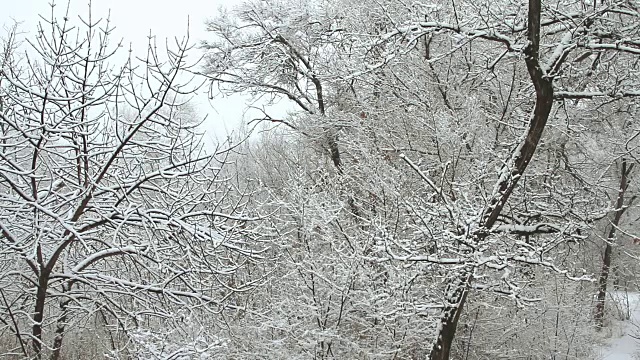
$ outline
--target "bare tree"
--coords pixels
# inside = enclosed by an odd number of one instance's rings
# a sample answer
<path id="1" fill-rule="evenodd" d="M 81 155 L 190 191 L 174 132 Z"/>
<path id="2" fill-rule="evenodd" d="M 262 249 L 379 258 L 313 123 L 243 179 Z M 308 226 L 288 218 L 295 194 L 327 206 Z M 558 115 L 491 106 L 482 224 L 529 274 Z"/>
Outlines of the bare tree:
<path id="1" fill-rule="evenodd" d="M 101 319 L 110 337 L 111 352 L 127 351 L 127 344 L 113 334 L 131 335 L 136 329 L 153 328 L 193 311 L 218 312 L 239 306 L 228 303 L 234 294 L 251 288 L 255 278 L 245 276 L 229 281 L 236 272 L 259 259 L 262 246 L 253 243 L 257 233 L 248 231 L 247 222 L 255 219 L 243 209 L 248 195 L 225 180 L 223 172 L 225 148 L 206 152 L 195 131 L 193 113 L 181 111 L 185 105 L 178 100 L 195 91 L 182 74 L 191 66 L 188 59 L 189 37 L 175 43 L 162 60 L 158 45 L 152 40 L 143 59 L 128 58 L 118 65 L 121 44 L 110 44 L 111 25 L 107 19 L 88 18 L 73 22 L 67 15 L 57 18 L 52 10 L 51 18 L 40 23 L 36 35 L 26 40 L 28 48 L 20 57 L 14 31 L 4 43 L 0 73 L 0 225 L 1 235 L 0 334 L 13 334 L 15 347 L 2 352 L 34 358 L 60 359 L 66 332 L 83 326 L 89 319 Z"/>

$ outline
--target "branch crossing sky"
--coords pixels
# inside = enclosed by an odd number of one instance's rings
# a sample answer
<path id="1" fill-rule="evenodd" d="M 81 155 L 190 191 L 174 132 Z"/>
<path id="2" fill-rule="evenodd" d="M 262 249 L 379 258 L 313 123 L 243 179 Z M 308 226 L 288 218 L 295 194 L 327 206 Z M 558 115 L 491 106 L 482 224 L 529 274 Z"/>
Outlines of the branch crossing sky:
<path id="1" fill-rule="evenodd" d="M 215 17 L 221 7 L 232 7 L 240 3 L 240 0 L 94 0 L 90 2 L 86 0 L 57 1 L 54 10 L 57 17 L 62 18 L 69 5 L 69 19 L 77 23 L 79 16 L 86 17 L 91 6 L 93 19 L 105 18 L 109 16 L 115 29 L 111 40 L 114 44 L 122 39 L 125 47 L 131 46 L 135 53 L 145 54 L 150 33 L 155 36 L 158 44 L 164 44 L 167 39 L 171 45 L 176 37 L 180 39 L 189 33 L 192 44 L 208 38 L 204 23 L 205 19 Z M 261 114 L 254 111 L 246 111 L 249 99 L 239 95 L 228 97 L 219 96 L 209 100 L 206 94 L 208 87 L 204 87 L 194 100 L 199 115 L 208 117 L 201 127 L 212 144 L 215 138 L 223 141 L 229 132 L 233 131 L 242 125 Z M 20 30 L 28 36 L 34 33 L 41 14 L 48 20 L 51 16 L 51 0 L 22 0 L 18 1 L 2 0 L 2 10 L 0 14 L 0 23 L 7 29 L 15 22 L 19 23 Z M 202 54 L 195 48 L 191 55 L 195 59 Z M 4 36 L 7 31 L 1 31 L 0 36 Z"/>

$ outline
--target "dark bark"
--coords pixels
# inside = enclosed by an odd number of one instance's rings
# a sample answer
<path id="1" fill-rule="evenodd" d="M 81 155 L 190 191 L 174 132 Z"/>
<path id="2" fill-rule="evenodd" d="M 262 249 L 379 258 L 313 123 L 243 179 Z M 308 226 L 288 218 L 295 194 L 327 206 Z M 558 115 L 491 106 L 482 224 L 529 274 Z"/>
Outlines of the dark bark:
<path id="1" fill-rule="evenodd" d="M 315 71 L 311 61 L 300 53 L 286 38 L 281 35 L 274 36 L 274 41 L 282 44 L 287 47 L 293 57 L 302 63 L 305 71 L 298 69 L 298 72 L 305 75 L 314 85 L 316 92 L 316 99 L 319 116 L 326 117 L 326 109 L 324 97 L 324 92 L 322 83 L 315 73 Z M 333 125 L 327 127 L 329 135 L 328 133 L 327 145 L 332 162 L 338 171 L 341 172 L 341 157 L 338 142 L 337 129 L 336 130 Z M 310 113 L 314 113 L 309 109 L 300 102 L 296 101 L 304 110 Z M 295 101 L 295 97 L 289 95 L 288 97 Z"/>
<path id="2" fill-rule="evenodd" d="M 338 171 L 341 171 L 341 159 L 340 152 L 337 140 L 335 137 L 330 136 L 329 140 L 328 141 L 331 160 Z"/>
<path id="3" fill-rule="evenodd" d="M 524 50 L 527 68 L 536 93 L 536 101 L 533 116 L 530 122 L 524 142 L 513 155 L 515 158 L 510 169 L 505 168 L 501 171 L 509 171 L 509 175 L 500 179 L 498 195 L 491 200 L 490 205 L 485 210 L 482 224 L 485 230 L 489 230 L 493 226 L 510 196 L 533 156 L 544 130 L 553 104 L 553 93 L 552 78 L 545 76 L 539 60 L 540 21 L 541 15 L 541 0 L 529 0 L 528 36 L 529 44 Z"/>
<path id="4" fill-rule="evenodd" d="M 53 346 L 53 351 L 51 356 L 51 360 L 56 360 L 60 359 L 63 341 L 65 333 L 67 316 L 66 309 L 63 309 L 63 314 L 58 318 L 57 323 L 57 327 L 55 332 L 55 336 Z"/>
<path id="5" fill-rule="evenodd" d="M 62 346 L 66 329 L 67 321 L 69 313 L 68 311 L 68 307 L 71 300 L 69 299 L 64 299 L 60 301 L 60 314 L 56 322 L 55 336 L 53 344 L 53 351 L 50 358 L 52 360 L 60 360 L 61 354 Z M 73 285 L 71 283 L 68 285 L 62 285 L 62 293 L 68 293 Z"/>
<path id="6" fill-rule="evenodd" d="M 36 294 L 35 310 L 33 319 L 34 323 L 32 329 L 32 335 L 33 337 L 32 342 L 35 359 L 42 359 L 42 324 L 44 317 L 44 310 L 46 301 L 49 278 L 49 272 L 46 268 L 42 268 L 38 278 L 38 286 Z"/>
<path id="7" fill-rule="evenodd" d="M 623 158 L 618 195 L 616 201 L 614 213 L 614 217 L 611 223 L 607 237 L 606 247 L 605 248 L 601 272 L 598 283 L 598 289 L 594 319 L 596 323 L 596 327 L 599 331 L 603 326 L 604 314 L 606 298 L 608 278 L 612 262 L 612 252 L 615 241 L 616 231 L 619 225 L 622 216 L 628 207 L 624 207 L 624 196 L 629 184 L 628 176 L 633 168 L 634 163 L 627 167 L 627 162 Z"/>
<path id="8" fill-rule="evenodd" d="M 483 213 L 480 230 L 475 233 L 472 240 L 476 242 L 487 236 L 497 219 L 515 187 L 532 159 L 545 127 L 553 104 L 553 91 L 552 78 L 547 76 L 542 69 L 539 52 L 540 38 L 541 0 L 529 0 L 527 46 L 524 50 L 526 65 L 536 93 L 536 101 L 534 111 L 524 141 L 514 151 L 511 159 L 501 171 L 497 186 L 498 191 L 494 193 Z M 441 318 L 439 332 L 430 354 L 430 360 L 449 360 L 451 346 L 453 342 L 457 326 L 466 301 L 473 274 L 474 268 L 471 264 L 464 272 L 458 275 L 458 279 L 455 283 L 458 289 L 448 292 L 445 298 L 445 310 Z"/>
<path id="9" fill-rule="evenodd" d="M 439 324 L 439 333 L 435 343 L 431 351 L 429 360 L 448 360 L 450 356 L 450 350 L 456 333 L 458 322 L 468 295 L 469 285 L 472 279 L 473 268 L 467 268 L 459 278 L 460 281 L 451 285 L 445 297 L 447 303 Z"/>

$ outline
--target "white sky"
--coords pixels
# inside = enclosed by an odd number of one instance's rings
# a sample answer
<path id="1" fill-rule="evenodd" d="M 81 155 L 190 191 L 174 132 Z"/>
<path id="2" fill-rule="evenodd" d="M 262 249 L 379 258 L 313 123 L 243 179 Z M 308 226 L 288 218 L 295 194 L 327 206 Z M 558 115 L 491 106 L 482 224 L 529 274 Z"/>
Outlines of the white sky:
<path id="1" fill-rule="evenodd" d="M 204 23 L 207 18 L 214 18 L 221 6 L 232 7 L 241 2 L 240 0 L 91 0 L 91 6 L 93 19 L 105 18 L 110 14 L 112 24 L 115 28 L 112 39 L 112 44 L 123 38 L 126 49 L 130 43 L 135 52 L 137 48 L 145 52 L 149 34 L 154 35 L 159 43 L 163 43 L 168 38 L 170 42 L 176 37 L 181 38 L 186 35 L 188 30 L 193 44 L 208 38 Z M 244 123 L 259 115 L 255 112 L 246 114 L 247 98 L 236 96 L 224 98 L 219 96 L 210 101 L 203 95 L 197 98 L 196 103 L 199 113 L 209 117 L 203 126 L 209 137 L 223 138 L 229 131 L 234 130 Z M 33 33 L 40 18 L 39 13 L 49 19 L 51 13 L 50 0 L 0 0 L 0 24 L 7 25 L 12 24 L 14 20 L 21 23 L 20 30 Z M 86 15 L 90 0 L 70 0 L 70 20 L 77 21 L 79 15 Z M 67 0 L 56 0 L 55 12 L 62 18 L 67 6 Z M 286 111 L 274 109 L 281 114 Z M 195 51 L 194 58 L 199 55 Z"/>

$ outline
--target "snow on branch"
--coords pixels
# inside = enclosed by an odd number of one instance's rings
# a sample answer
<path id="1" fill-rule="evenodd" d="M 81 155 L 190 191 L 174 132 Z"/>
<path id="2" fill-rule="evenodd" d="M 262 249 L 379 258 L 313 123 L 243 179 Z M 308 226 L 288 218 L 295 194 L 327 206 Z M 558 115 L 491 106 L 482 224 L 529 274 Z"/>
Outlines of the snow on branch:
<path id="1" fill-rule="evenodd" d="M 539 223 L 541 224 L 531 225 L 509 224 L 494 226 L 491 230 L 491 232 L 496 233 L 507 233 L 519 235 L 549 234 L 562 232 L 562 230 L 556 226 L 551 224 L 545 223 Z"/>
<path id="2" fill-rule="evenodd" d="M 78 263 L 72 270 L 72 272 L 77 273 L 82 271 L 92 264 L 96 262 L 109 257 L 127 254 L 138 254 L 145 251 L 149 247 L 147 246 L 130 245 L 125 247 L 115 248 L 111 248 L 102 250 L 90 255 L 83 260 Z"/>
<path id="3" fill-rule="evenodd" d="M 601 97 L 607 97 L 616 99 L 630 97 L 640 97 L 640 90 L 634 90 L 632 91 L 614 91 L 610 92 L 584 91 L 581 92 L 577 91 L 558 91 L 554 92 L 554 99 L 591 99 Z"/>

